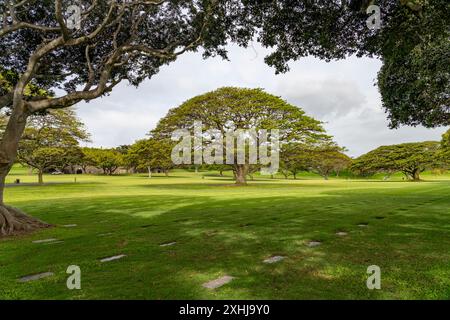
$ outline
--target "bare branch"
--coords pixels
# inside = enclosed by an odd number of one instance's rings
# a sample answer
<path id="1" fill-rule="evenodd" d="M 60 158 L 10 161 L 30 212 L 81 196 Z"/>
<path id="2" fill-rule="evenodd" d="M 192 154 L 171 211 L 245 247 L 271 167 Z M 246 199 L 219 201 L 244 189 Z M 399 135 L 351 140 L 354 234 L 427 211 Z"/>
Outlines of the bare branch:
<path id="1" fill-rule="evenodd" d="M 66 42 L 69 38 L 69 31 L 65 23 L 62 13 L 62 5 L 61 0 L 55 0 L 55 13 L 56 19 L 58 23 L 60 26 L 63 37 Z"/>
<path id="2" fill-rule="evenodd" d="M 61 28 L 55 27 L 51 27 L 36 25 L 25 22 L 18 22 L 14 24 L 9 26 L 5 26 L 1 29 L 0 30 L 0 38 L 1 38 L 10 33 L 18 30 L 26 28 L 44 32 L 59 32 Z"/>
<path id="3" fill-rule="evenodd" d="M 91 46 L 87 45 L 85 51 L 85 55 L 87 63 L 89 77 L 88 75 L 88 82 L 87 82 L 85 87 L 84 87 L 83 91 L 86 91 L 90 89 L 95 79 L 95 74 L 92 65 L 89 53 L 90 47 Z"/>

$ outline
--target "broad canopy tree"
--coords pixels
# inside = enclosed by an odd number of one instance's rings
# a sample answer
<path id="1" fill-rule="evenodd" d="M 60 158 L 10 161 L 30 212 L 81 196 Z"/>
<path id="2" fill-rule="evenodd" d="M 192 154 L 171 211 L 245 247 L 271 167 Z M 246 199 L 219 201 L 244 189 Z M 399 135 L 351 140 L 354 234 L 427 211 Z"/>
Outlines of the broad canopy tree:
<path id="1" fill-rule="evenodd" d="M 343 170 L 347 168 L 351 165 L 352 161 L 350 157 L 343 153 L 343 149 L 333 145 L 334 146 L 327 146 L 315 149 L 310 151 L 311 159 L 311 170 L 317 173 L 321 176 L 327 181 L 329 177 L 333 172 L 337 175 Z"/>
<path id="2" fill-rule="evenodd" d="M 105 175 L 113 175 L 120 166 L 124 164 L 124 157 L 122 153 L 115 149 L 91 148 L 86 147 L 82 149 L 83 155 L 83 160 L 85 167 L 92 166 L 101 169 Z"/>
<path id="3" fill-rule="evenodd" d="M 438 158 L 439 142 L 433 141 L 425 141 L 427 142 L 407 143 L 395 145 L 382 146 L 365 154 L 354 160 L 352 166 L 352 170 L 358 173 L 367 173 L 371 174 L 381 172 L 389 174 L 397 172 L 402 172 L 409 179 L 416 181 L 420 181 L 420 173 L 427 169 L 431 169 L 439 165 Z"/>
<path id="4" fill-rule="evenodd" d="M 174 167 L 174 164 L 171 158 L 171 153 L 175 143 L 169 139 L 156 139 L 153 137 L 136 141 L 128 150 L 127 154 L 125 156 L 125 162 L 131 165 L 137 169 L 143 169 L 148 171 L 149 176 L 150 178 L 152 169 L 161 169 L 167 177 L 170 169 Z"/>
<path id="5" fill-rule="evenodd" d="M 153 133 L 156 138 L 170 138 L 175 130 L 188 130 L 194 137 L 194 127 L 196 122 L 201 122 L 204 131 L 211 130 L 217 130 L 223 137 L 237 130 L 249 130 L 254 129 L 257 133 L 261 130 L 280 130 L 279 140 L 280 144 L 293 142 L 304 143 L 317 140 L 326 137 L 320 122 L 306 115 L 303 110 L 288 103 L 279 97 L 267 93 L 260 89 L 254 89 L 230 87 L 224 87 L 189 99 L 178 107 L 171 109 L 165 117 L 161 119 Z M 247 158 L 244 164 L 237 162 L 237 144 L 236 137 L 231 150 L 227 150 L 226 139 L 223 139 L 223 157 L 229 151 L 235 157 L 232 165 L 237 184 L 246 184 L 246 178 L 250 169 L 250 163 Z M 206 140 L 203 147 L 212 142 Z M 272 150 L 273 153 L 279 150 Z"/>
<path id="6" fill-rule="evenodd" d="M 367 28 L 365 8 L 373 1 L 283 0 L 273 1 L 208 0 L 79 0 L 80 18 L 72 25 L 68 23 L 73 13 L 67 11 L 68 2 L 61 0 L 0 0 L 0 73 L 8 76 L 8 86 L 0 86 L 0 108 L 7 108 L 10 116 L 0 143 L 0 235 L 7 235 L 37 228 L 45 225 L 15 209 L 4 205 L 3 196 L 4 180 L 16 158 L 19 141 L 30 115 L 52 108 L 66 108 L 79 102 L 92 100 L 107 94 L 123 81 L 136 85 L 158 73 L 160 67 L 175 60 L 181 54 L 202 48 L 204 57 L 215 55 L 226 57 L 225 45 L 231 41 L 245 46 L 255 37 L 263 46 L 275 48 L 272 54 L 265 61 L 280 71 L 286 71 L 287 62 L 309 55 L 328 60 L 344 58 L 350 54 L 377 56 L 382 58 L 385 64 L 392 60 L 398 65 L 403 54 L 409 56 L 421 49 L 427 51 L 426 43 L 435 48 L 433 56 L 448 61 L 448 20 L 450 4 L 447 0 L 381 0 L 376 3 L 382 8 L 383 22 L 381 30 L 375 31 Z M 429 56 L 418 54 L 418 68 L 424 70 L 422 78 L 407 84 L 411 90 L 399 100 L 389 98 L 402 92 L 384 90 L 402 82 L 402 78 L 395 77 L 396 68 L 387 68 L 380 81 L 384 105 L 390 116 L 393 127 L 400 123 L 413 124 L 422 123 L 428 126 L 448 124 L 448 72 L 439 73 L 439 81 L 434 82 L 434 71 L 427 73 L 428 64 L 423 62 Z M 425 95 L 435 95 L 428 106 L 423 104 Z M 43 89 L 30 96 L 27 91 L 30 87 Z M 444 63 L 430 69 L 435 70 L 450 64 Z M 426 108 L 428 112 L 416 112 L 416 108 Z"/>
<path id="7" fill-rule="evenodd" d="M 83 124 L 76 116 L 74 111 L 70 108 L 47 111 L 43 114 L 32 115 L 29 119 L 21 140 L 19 144 L 18 155 L 18 161 L 37 170 L 38 174 L 38 182 L 43 184 L 43 172 L 49 169 L 63 169 L 68 166 L 72 166 L 78 164 L 83 156 L 78 142 L 89 140 L 89 135 L 86 131 Z"/>
<path id="8" fill-rule="evenodd" d="M 60 0 L 27 0 L 7 1 L 1 0 L 0 5 L 0 69 L 13 75 L 10 88 L 2 91 L 0 99 L 0 108 L 8 108 L 10 116 L 0 143 L 0 235 L 32 230 L 47 225 L 27 216 L 20 211 L 4 205 L 3 198 L 4 180 L 16 158 L 19 141 L 30 115 L 52 108 L 66 108 L 83 100 L 88 101 L 108 93 L 124 79 L 134 86 L 156 74 L 161 66 L 173 61 L 181 54 L 203 47 L 205 56 L 218 55 L 225 56 L 224 46 L 230 38 L 244 44 L 253 36 L 252 29 L 236 15 L 241 5 L 239 1 L 195 0 L 191 1 L 179 0 L 168 1 L 160 0 L 113 0 L 77 1 L 81 14 L 75 29 L 67 23 L 72 13 L 67 11 L 67 3 Z M 31 83 L 49 92 L 53 89 L 59 89 L 60 95 L 36 95 L 31 98 L 25 92 Z"/>
<path id="9" fill-rule="evenodd" d="M 307 144 L 303 143 L 290 143 L 285 145 L 281 148 L 280 161 L 280 169 L 286 178 L 291 174 L 292 174 L 295 180 L 297 175 L 300 171 L 308 171 L 317 173 L 327 180 L 330 174 L 334 172 L 339 176 L 339 172 L 349 167 L 352 161 L 351 158 L 344 154 L 345 149 L 340 147 L 329 137 L 325 137 L 318 140 Z"/>

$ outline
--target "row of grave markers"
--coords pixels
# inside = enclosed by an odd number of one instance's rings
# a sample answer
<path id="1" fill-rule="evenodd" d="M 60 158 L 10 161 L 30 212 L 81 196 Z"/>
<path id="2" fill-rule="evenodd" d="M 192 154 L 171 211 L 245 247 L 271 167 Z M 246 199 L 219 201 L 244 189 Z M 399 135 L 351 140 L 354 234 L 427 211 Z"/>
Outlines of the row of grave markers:
<path id="1" fill-rule="evenodd" d="M 232 280 L 236 278 L 229 275 L 226 275 L 205 283 L 202 286 L 208 289 L 215 289 L 220 287 L 232 281 Z M 37 280 L 55 275 L 53 272 L 44 272 L 42 273 L 24 276 L 18 279 L 19 282 L 27 282 Z M 65 242 L 54 238 L 48 238 L 50 239 L 35 240 L 31 243 L 40 244 L 53 244 Z M 285 257 L 276 255 L 263 260 L 263 263 L 270 264 L 276 263 L 281 261 L 285 259 Z M 126 254 L 120 254 L 114 256 L 102 258 L 103 259 L 98 260 L 103 263 L 121 259 L 127 256 Z M 307 246 L 311 248 L 320 246 L 322 241 L 308 241 Z M 160 247 L 166 247 L 174 245 L 178 243 L 174 241 L 175 242 L 171 242 L 160 244 Z M 70 228 L 77 227 L 77 224 L 70 224 L 66 225 L 63 225 L 63 227 Z M 342 231 L 340 231 L 335 234 L 341 236 L 345 236 L 349 233 Z M 369 224 L 365 223 L 361 223 L 357 225 L 360 227 L 365 227 Z M 97 235 L 99 236 L 105 236 L 113 234 L 111 231 L 110 233 L 105 233 Z"/>

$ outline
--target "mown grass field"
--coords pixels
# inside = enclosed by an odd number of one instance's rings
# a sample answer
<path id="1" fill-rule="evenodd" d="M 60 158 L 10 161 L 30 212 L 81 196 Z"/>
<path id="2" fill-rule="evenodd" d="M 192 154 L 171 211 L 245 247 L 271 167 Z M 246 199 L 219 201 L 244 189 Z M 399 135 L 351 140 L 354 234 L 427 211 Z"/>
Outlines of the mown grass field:
<path id="1" fill-rule="evenodd" d="M 229 178 L 178 171 L 170 177 L 155 176 L 150 180 L 144 175 L 122 176 L 77 176 L 77 184 L 71 175 L 45 176 L 46 186 L 27 185 L 7 187 L 6 202 L 56 226 L 30 235 L 0 240 L 0 299 L 450 299 L 450 175 L 424 175 L 425 182 L 415 183 L 403 181 L 399 175 L 391 181 L 333 179 L 325 182 L 317 177 L 301 176 L 301 180 L 257 179 L 245 187 L 235 187 Z M 368 290 L 366 286 L 368 265 L 379 265 L 382 273 L 382 290 Z M 68 265 L 80 265 L 82 290 L 68 290 L 66 285 Z M 223 275 L 236 277 L 229 284 L 214 290 L 203 288 L 202 284 Z M 15 168 L 8 181 L 36 182 L 36 177 L 28 175 L 25 169 Z M 48 271 L 55 273 L 52 277 L 24 283 L 16 281 L 22 276 Z M 285 260 L 272 264 L 263 264 L 263 260 L 274 255 L 286 256 Z M 127 254 L 124 259 L 103 263 L 98 259 L 119 254 Z M 32 240 L 55 238 L 64 242 L 50 244 L 35 244 Z M 310 248 L 305 244 L 311 240 L 322 241 L 321 246 Z M 159 244 L 176 241 L 176 245 L 163 247 Z M 336 236 L 337 231 L 346 231 L 348 236 Z M 73 228 L 64 228 L 68 224 L 78 224 Z"/>

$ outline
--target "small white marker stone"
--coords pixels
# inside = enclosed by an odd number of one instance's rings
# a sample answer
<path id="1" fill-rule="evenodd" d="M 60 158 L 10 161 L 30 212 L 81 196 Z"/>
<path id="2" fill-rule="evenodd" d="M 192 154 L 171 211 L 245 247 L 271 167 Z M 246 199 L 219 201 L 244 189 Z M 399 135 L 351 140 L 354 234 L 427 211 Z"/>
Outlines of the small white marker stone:
<path id="1" fill-rule="evenodd" d="M 63 227 L 68 228 L 77 227 L 77 224 L 66 224 L 68 225 L 63 225 Z"/>
<path id="2" fill-rule="evenodd" d="M 51 272 L 47 272 L 43 273 L 37 274 L 25 276 L 17 280 L 20 282 L 27 282 L 31 281 L 36 280 L 47 277 L 52 276 L 55 274 Z"/>
<path id="3" fill-rule="evenodd" d="M 176 244 L 176 242 L 172 242 L 168 243 L 160 244 L 160 247 L 164 247 L 171 246 Z"/>
<path id="4" fill-rule="evenodd" d="M 316 247 L 321 245 L 321 242 L 317 241 L 311 241 L 307 243 L 308 247 Z"/>
<path id="5" fill-rule="evenodd" d="M 114 234 L 112 232 L 108 233 L 98 234 L 99 238 L 100 237 L 108 236 Z"/>
<path id="6" fill-rule="evenodd" d="M 349 233 L 345 232 L 337 232 L 336 235 L 341 236 L 345 236 Z"/>
<path id="7" fill-rule="evenodd" d="M 264 260 L 263 262 L 269 264 L 275 263 L 283 260 L 286 257 L 280 256 L 273 256 L 269 258 Z"/>
<path id="8" fill-rule="evenodd" d="M 227 275 L 225 276 L 224 276 L 206 283 L 202 284 L 203 287 L 210 289 L 215 289 L 224 285 L 230 282 L 235 278 Z"/>
<path id="9" fill-rule="evenodd" d="M 64 243 L 64 241 L 60 240 L 59 241 L 55 241 L 43 243 L 43 245 L 51 245 L 55 244 Z"/>
<path id="10" fill-rule="evenodd" d="M 359 227 L 367 227 L 367 224 L 358 224 Z"/>
<path id="11" fill-rule="evenodd" d="M 120 255 L 114 256 L 101 259 L 100 262 L 107 262 L 117 260 L 122 258 L 126 256 L 127 255 L 122 254 Z"/>
<path id="12" fill-rule="evenodd" d="M 32 241 L 32 243 L 47 243 L 57 241 L 57 239 L 51 238 L 49 239 L 45 239 Z"/>

